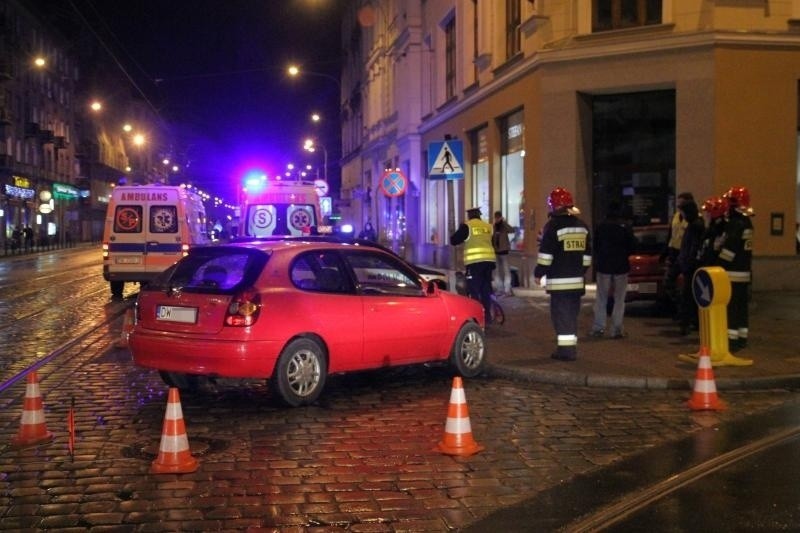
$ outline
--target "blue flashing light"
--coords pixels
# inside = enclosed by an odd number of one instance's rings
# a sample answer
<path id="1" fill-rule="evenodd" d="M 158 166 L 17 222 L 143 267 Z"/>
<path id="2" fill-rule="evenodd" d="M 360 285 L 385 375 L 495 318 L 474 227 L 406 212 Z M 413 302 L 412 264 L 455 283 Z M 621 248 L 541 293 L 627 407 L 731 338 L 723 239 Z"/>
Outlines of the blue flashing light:
<path id="1" fill-rule="evenodd" d="M 244 176 L 244 187 L 247 192 L 258 192 L 266 188 L 267 184 L 267 175 L 260 171 L 251 171 Z"/>

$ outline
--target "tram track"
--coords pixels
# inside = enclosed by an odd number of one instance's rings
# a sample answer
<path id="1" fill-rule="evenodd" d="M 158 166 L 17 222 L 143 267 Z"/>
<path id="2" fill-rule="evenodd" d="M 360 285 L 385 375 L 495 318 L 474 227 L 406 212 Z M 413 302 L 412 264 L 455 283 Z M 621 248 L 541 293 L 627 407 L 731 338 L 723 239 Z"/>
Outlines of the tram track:
<path id="1" fill-rule="evenodd" d="M 14 370 L 12 375 L 0 381 L 0 398 L 6 393 L 6 391 L 25 378 L 31 372 L 39 369 L 52 362 L 82 343 L 85 342 L 99 331 L 118 319 L 130 308 L 130 305 L 126 305 L 117 310 L 110 313 L 101 321 L 93 324 L 69 340 L 52 350 L 47 354 L 29 363 L 23 363 L 23 366 Z"/>
<path id="2" fill-rule="evenodd" d="M 794 426 L 764 437 L 721 454 L 635 492 L 627 494 L 618 500 L 579 520 L 570 524 L 561 530 L 568 533 L 581 533 L 605 530 L 622 522 L 627 518 L 684 488 L 716 472 L 726 469 L 747 458 L 800 437 L 800 426 Z"/>

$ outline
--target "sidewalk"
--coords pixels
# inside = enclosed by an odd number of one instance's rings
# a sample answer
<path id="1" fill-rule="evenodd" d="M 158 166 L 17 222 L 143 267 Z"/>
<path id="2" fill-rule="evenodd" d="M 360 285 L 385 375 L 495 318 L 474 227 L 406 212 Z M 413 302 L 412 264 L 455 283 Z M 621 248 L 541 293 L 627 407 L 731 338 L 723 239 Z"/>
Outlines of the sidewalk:
<path id="1" fill-rule="evenodd" d="M 489 328 L 487 339 L 491 374 L 514 379 L 570 385 L 664 389 L 668 388 L 691 389 L 697 368 L 694 364 L 679 361 L 678 354 L 696 354 L 699 348 L 699 335 L 695 332 L 686 337 L 680 337 L 678 324 L 669 317 L 657 313 L 654 305 L 644 302 L 629 303 L 626 309 L 625 328 L 628 335 L 625 339 L 597 338 L 590 337 L 594 291 L 592 286 L 583 298 L 579 321 L 578 360 L 569 363 L 549 358 L 555 347 L 555 337 L 550 320 L 548 296 L 540 289 L 514 289 L 516 295 L 499 299 L 506 313 L 506 324 Z M 745 389 L 800 388 L 800 292 L 756 292 L 751 303 L 749 348 L 737 353 L 737 357 L 753 359 L 753 365 L 748 367 L 715 366 L 713 370 L 717 389 Z"/>

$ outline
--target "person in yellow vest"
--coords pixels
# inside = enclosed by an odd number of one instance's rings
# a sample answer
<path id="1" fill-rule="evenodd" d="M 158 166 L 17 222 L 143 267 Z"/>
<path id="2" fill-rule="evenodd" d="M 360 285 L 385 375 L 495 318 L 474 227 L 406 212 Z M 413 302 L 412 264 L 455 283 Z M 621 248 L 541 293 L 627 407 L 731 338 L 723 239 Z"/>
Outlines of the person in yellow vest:
<path id="1" fill-rule="evenodd" d="M 664 281 L 664 290 L 675 310 L 680 309 L 680 292 L 677 287 L 677 281 L 680 274 L 680 268 L 678 262 L 678 255 L 680 251 L 684 233 L 688 223 L 684 218 L 681 208 L 683 204 L 690 201 L 694 201 L 692 192 L 683 192 L 678 195 L 676 202 L 675 211 L 670 224 L 669 233 L 666 245 L 660 257 L 661 261 L 666 263 L 666 269 Z"/>
<path id="2" fill-rule="evenodd" d="M 491 302 L 493 273 L 496 263 L 496 256 L 492 243 L 493 225 L 481 219 L 481 211 L 478 206 L 467 210 L 467 218 L 450 237 L 450 244 L 454 246 L 464 244 L 463 253 L 466 275 L 468 296 L 482 303 L 484 309 L 486 325 L 491 324 Z"/>

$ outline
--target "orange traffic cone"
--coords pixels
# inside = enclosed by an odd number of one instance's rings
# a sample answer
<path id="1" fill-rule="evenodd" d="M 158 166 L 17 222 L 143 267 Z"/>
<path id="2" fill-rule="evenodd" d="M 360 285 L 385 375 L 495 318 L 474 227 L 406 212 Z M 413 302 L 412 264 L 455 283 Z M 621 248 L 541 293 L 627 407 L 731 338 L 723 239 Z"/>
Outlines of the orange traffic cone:
<path id="1" fill-rule="evenodd" d="M 724 410 L 726 406 L 723 401 L 718 398 L 713 373 L 711 361 L 707 347 L 701 347 L 699 354 L 698 366 L 692 395 L 688 402 L 689 407 L 693 410 Z"/>
<path id="2" fill-rule="evenodd" d="M 444 436 L 436 448 L 443 453 L 450 455 L 467 456 L 483 451 L 484 447 L 476 443 L 473 438 L 466 400 L 461 377 L 455 376 L 453 383 Z"/>
<path id="3" fill-rule="evenodd" d="M 23 411 L 19 431 L 16 437 L 12 439 L 11 445 L 15 447 L 24 447 L 44 442 L 49 441 L 53 438 L 53 434 L 47 430 L 44 416 L 43 405 L 38 382 L 38 377 L 36 371 L 31 371 L 27 377 L 26 392 L 24 400 Z"/>
<path id="4" fill-rule="evenodd" d="M 191 454 L 184 423 L 178 389 L 173 387 L 169 389 L 167 408 L 163 425 L 161 442 L 158 457 L 152 462 L 151 473 L 191 473 L 198 469 L 198 462 Z"/>
<path id="5" fill-rule="evenodd" d="M 115 345 L 120 348 L 127 348 L 129 345 L 129 336 L 133 329 L 133 309 L 129 309 L 125 311 L 124 319 L 120 338 Z"/>

